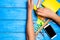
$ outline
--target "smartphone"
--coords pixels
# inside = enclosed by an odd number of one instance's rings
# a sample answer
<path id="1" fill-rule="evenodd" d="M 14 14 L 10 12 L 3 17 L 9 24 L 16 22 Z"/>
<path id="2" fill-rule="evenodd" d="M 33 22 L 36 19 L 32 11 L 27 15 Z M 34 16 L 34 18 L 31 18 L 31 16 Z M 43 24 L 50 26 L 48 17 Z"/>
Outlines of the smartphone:
<path id="1" fill-rule="evenodd" d="M 55 38 L 56 36 L 56 34 L 52 27 L 51 28 L 50 24 L 49 24 L 45 26 L 44 29 L 45 31 L 51 39 Z"/>

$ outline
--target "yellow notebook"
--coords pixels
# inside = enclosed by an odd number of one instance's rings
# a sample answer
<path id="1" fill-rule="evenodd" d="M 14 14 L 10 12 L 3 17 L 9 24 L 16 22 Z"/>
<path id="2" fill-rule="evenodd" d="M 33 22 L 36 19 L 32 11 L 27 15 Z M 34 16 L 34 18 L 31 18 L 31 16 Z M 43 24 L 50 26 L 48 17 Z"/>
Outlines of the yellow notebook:
<path id="1" fill-rule="evenodd" d="M 43 6 L 50 9 L 55 12 L 57 12 L 60 7 L 60 3 L 56 0 L 44 0 L 44 2 L 42 4 Z"/>

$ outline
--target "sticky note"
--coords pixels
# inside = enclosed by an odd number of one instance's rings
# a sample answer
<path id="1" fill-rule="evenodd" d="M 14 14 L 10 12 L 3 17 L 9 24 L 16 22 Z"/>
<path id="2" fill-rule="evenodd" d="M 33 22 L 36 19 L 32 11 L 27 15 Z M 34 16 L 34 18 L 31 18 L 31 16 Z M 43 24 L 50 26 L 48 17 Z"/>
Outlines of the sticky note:
<path id="1" fill-rule="evenodd" d="M 44 23 L 44 21 L 38 18 L 37 20 L 37 24 L 39 24 L 43 25 Z"/>
<path id="2" fill-rule="evenodd" d="M 38 6 L 34 5 L 34 9 L 36 12 L 37 8 L 37 7 Z"/>

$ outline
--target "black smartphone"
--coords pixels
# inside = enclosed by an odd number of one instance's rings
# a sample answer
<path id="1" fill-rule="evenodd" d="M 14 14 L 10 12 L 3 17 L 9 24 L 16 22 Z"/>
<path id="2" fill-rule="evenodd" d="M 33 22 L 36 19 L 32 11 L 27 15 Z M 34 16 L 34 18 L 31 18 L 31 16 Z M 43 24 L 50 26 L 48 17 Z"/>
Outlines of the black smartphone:
<path id="1" fill-rule="evenodd" d="M 51 24 L 49 24 L 45 26 L 44 29 L 48 35 L 51 39 L 55 38 L 57 36 L 55 32 L 51 26 L 49 25 Z"/>

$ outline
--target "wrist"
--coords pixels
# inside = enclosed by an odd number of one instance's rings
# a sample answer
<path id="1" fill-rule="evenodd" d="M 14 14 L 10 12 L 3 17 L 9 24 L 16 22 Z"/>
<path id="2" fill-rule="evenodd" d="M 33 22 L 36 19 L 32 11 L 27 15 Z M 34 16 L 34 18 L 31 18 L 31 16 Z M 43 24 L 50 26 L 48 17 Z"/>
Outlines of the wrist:
<path id="1" fill-rule="evenodd" d="M 53 13 L 48 17 L 52 19 L 56 17 L 58 15 L 55 13 Z"/>
<path id="2" fill-rule="evenodd" d="M 59 18 L 60 17 L 56 14 L 51 17 L 54 21 L 55 20 Z"/>
<path id="3" fill-rule="evenodd" d="M 28 9 L 28 13 L 31 14 L 32 14 L 32 10 Z"/>
<path id="4" fill-rule="evenodd" d="M 28 9 L 29 12 L 32 12 L 32 9 Z"/>

